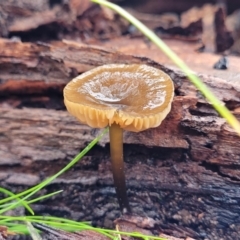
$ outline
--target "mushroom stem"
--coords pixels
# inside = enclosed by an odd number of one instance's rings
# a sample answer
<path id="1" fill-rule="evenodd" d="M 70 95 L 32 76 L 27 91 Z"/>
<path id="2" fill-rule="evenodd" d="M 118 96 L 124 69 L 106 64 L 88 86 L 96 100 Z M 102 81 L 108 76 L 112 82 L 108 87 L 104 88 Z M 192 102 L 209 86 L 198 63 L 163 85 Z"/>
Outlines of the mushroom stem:
<path id="1" fill-rule="evenodd" d="M 114 123 L 109 127 L 110 144 L 110 148 L 111 158 L 113 177 L 117 196 L 121 211 L 124 213 L 131 213 L 131 211 L 127 195 L 126 187 L 124 170 L 123 151 L 123 130 L 118 124 Z"/>

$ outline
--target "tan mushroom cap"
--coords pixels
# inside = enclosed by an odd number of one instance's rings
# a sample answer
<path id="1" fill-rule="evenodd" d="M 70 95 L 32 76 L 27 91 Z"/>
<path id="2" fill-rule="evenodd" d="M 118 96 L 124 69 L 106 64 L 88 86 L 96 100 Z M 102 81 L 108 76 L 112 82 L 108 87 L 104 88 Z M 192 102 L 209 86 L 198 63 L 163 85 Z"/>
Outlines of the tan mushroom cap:
<path id="1" fill-rule="evenodd" d="M 171 109 L 171 104 L 174 94 L 174 86 L 170 77 L 161 70 L 145 65 L 133 64 L 129 65 L 119 64 L 110 64 L 95 68 L 78 76 L 68 83 L 64 89 L 64 102 L 69 113 L 76 117 L 81 122 L 95 128 L 103 128 L 115 122 L 122 128 L 131 131 L 138 132 L 149 128 L 158 127 Z"/>

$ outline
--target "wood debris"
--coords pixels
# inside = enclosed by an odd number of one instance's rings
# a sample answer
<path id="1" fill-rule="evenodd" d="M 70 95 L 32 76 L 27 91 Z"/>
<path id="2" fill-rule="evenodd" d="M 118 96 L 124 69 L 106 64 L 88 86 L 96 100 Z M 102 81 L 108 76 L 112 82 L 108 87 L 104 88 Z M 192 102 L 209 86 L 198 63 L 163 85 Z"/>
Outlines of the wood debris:
<path id="1" fill-rule="evenodd" d="M 10 0 L 0 2 L 0 35 L 6 38 L 0 40 L 0 184 L 14 192 L 19 192 L 54 174 L 64 166 L 100 132 L 81 124 L 65 112 L 62 94 L 62 89 L 70 79 L 94 67 L 109 63 L 137 63 L 146 64 L 160 69 L 168 73 L 174 81 L 175 93 L 172 110 L 170 114 L 160 127 L 136 134 L 125 132 L 126 171 L 129 199 L 134 212 L 137 216 L 117 221 L 118 228 L 158 235 L 159 233 L 185 240 L 190 237 L 197 239 L 238 239 L 240 230 L 239 217 L 240 207 L 240 165 L 239 161 L 240 149 L 239 137 L 217 113 L 201 94 L 158 48 L 145 39 L 118 15 L 107 9 L 94 5 L 86 0 L 49 1 L 45 0 Z M 239 17 L 237 11 L 228 17 L 223 6 L 213 5 L 206 5 L 187 11 L 190 1 L 183 0 L 180 6 L 174 0 L 162 1 L 154 5 L 151 0 L 144 4 L 140 1 L 134 1 L 142 7 L 136 7 L 134 13 L 153 29 L 166 38 L 166 43 L 186 62 L 225 105 L 240 119 L 240 87 L 239 58 L 229 53 L 239 53 Z M 109 159 L 108 139 L 106 135 L 76 166 L 47 186 L 40 195 L 63 189 L 61 193 L 31 206 L 36 215 L 55 215 L 72 219 L 92 221 L 93 225 L 114 228 L 114 220 L 120 217 L 114 190 Z M 160 16 L 135 12 L 141 9 L 159 11 L 158 6 L 168 9 L 167 4 L 177 11 L 173 13 L 161 12 Z M 227 58 L 228 68 L 224 71 L 213 69 L 214 64 L 222 57 L 212 52 L 224 52 L 223 56 Z M 86 239 L 102 238 L 90 231 L 73 234 Z M 61 235 L 69 239 L 69 233 L 56 230 L 50 239 L 57 238 Z M 205 52 L 196 51 L 204 42 Z M 3 229 L 1 233 L 5 237 L 7 229 Z M 209 37 L 209 33 L 216 37 Z"/>

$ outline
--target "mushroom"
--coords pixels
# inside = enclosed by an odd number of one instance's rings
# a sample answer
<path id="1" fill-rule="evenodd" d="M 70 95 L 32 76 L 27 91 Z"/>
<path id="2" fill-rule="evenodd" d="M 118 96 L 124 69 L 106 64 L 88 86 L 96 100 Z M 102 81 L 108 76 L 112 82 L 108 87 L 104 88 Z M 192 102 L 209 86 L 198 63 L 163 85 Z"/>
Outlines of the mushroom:
<path id="1" fill-rule="evenodd" d="M 160 70 L 146 65 L 132 64 L 128 65 L 122 64 L 110 64 L 97 67 L 78 76 L 68 83 L 64 89 L 64 102 L 69 113 L 76 117 L 79 121 L 94 128 L 103 128 L 109 125 L 110 149 L 113 177 L 117 196 L 121 211 L 124 213 L 131 213 L 129 202 L 127 196 L 125 180 L 123 154 L 123 129 L 130 131 L 137 132 L 156 127 L 160 125 L 162 121 L 170 111 L 171 107 L 171 103 L 174 95 L 174 86 L 172 80 L 167 74 Z"/>

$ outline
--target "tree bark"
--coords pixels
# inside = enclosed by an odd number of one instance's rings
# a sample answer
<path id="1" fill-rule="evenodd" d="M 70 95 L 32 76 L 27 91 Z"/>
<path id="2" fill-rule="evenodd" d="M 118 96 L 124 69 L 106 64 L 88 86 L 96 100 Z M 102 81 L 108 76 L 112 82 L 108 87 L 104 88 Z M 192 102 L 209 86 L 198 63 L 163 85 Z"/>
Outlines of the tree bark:
<path id="1" fill-rule="evenodd" d="M 97 47 L 67 41 L 44 44 L 23 43 L 0 39 L 0 70 L 1 74 L 0 87 L 0 177 L 1 185 L 15 192 L 34 185 L 49 176 L 55 173 L 65 165 L 100 132 L 78 122 L 64 110 L 62 99 L 62 89 L 71 78 L 96 66 L 109 63 L 139 63 L 151 65 L 167 72 L 172 77 L 175 87 L 175 95 L 171 112 L 161 126 L 139 133 L 124 132 L 125 163 L 128 193 L 131 207 L 135 214 L 149 217 L 156 220 L 153 229 L 179 237 L 193 237 L 197 239 L 238 239 L 240 228 L 240 144 L 239 137 L 218 114 L 181 72 L 162 65 L 147 58 L 136 57 Z M 91 150 L 77 165 L 49 185 L 42 193 L 46 193 L 61 189 L 65 191 L 49 199 L 33 205 L 36 214 L 46 213 L 81 220 L 91 220 L 98 225 L 112 227 L 112 221 L 120 215 L 114 190 L 109 157 L 108 136 L 104 136 L 96 147 Z M 225 81 L 218 78 L 202 74 L 201 78 L 223 103 L 240 119 L 240 88 L 238 84 Z"/>

